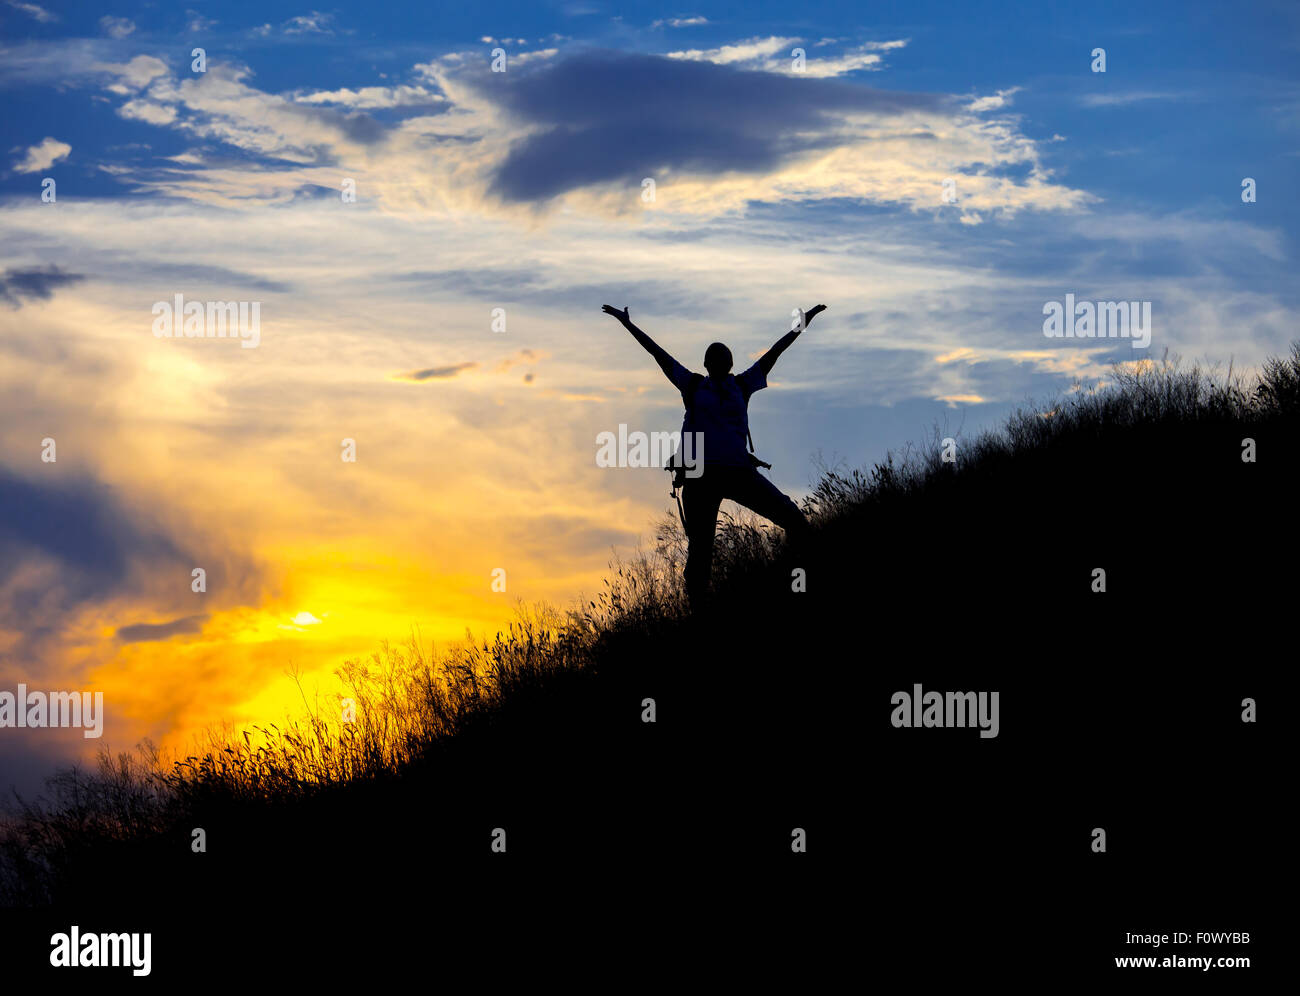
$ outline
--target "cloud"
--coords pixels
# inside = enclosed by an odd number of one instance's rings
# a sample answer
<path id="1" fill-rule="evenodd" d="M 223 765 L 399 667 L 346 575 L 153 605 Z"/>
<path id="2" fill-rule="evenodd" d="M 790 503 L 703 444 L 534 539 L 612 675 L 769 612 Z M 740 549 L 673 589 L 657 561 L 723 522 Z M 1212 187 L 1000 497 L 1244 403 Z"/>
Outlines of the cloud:
<path id="1" fill-rule="evenodd" d="M 473 360 L 457 364 L 411 371 L 394 375 L 391 379 L 411 383 L 419 383 L 432 380 L 445 380 L 453 378 L 466 371 L 479 368 L 481 364 Z M 501 360 L 492 370 L 493 373 L 504 373 L 518 365 L 534 365 L 547 355 L 536 350 L 526 348 L 519 350 L 514 354 Z M 525 375 L 524 383 L 531 383 L 532 373 Z"/>
<path id="2" fill-rule="evenodd" d="M 150 642 L 164 640 L 175 635 L 196 633 L 200 631 L 204 623 L 208 618 L 207 614 L 182 617 L 167 623 L 155 624 L 137 624 L 121 627 L 114 633 L 117 639 L 125 643 Z"/>
<path id="3" fill-rule="evenodd" d="M 20 306 L 20 299 L 37 300 L 49 300 L 56 289 L 74 284 L 84 279 L 83 275 L 64 272 L 56 264 L 43 268 L 9 269 L 0 274 L 0 300 L 7 302 L 16 308 Z"/>
<path id="4" fill-rule="evenodd" d="M 185 551 L 149 514 L 141 514 L 114 489 L 88 476 L 60 477 L 57 464 L 49 464 L 39 477 L 25 478 L 0 465 L 0 630 L 10 638 L 0 653 L 33 667 L 49 668 L 57 657 L 56 648 L 85 637 L 84 614 L 103 619 L 124 609 L 129 598 L 161 606 L 191 598 L 189 580 L 195 551 Z M 116 633 L 125 642 L 148 641 L 197 630 L 204 617 L 188 615 L 168 623 L 125 626 Z M 210 585 L 229 584 L 230 570 L 210 549 L 206 558 Z"/>
<path id="5" fill-rule="evenodd" d="M 713 63 L 590 51 L 515 77 L 511 81 L 489 84 L 480 74 L 467 81 L 531 131 L 512 147 L 497 169 L 490 189 L 507 201 L 540 201 L 586 185 L 620 181 L 633 184 L 667 169 L 707 173 L 772 171 L 800 153 L 841 144 L 844 119 L 851 115 L 898 116 L 910 111 L 941 111 L 949 101 L 937 96 L 878 90 L 832 80 L 805 80 L 786 75 L 742 71 Z"/>
<path id="6" fill-rule="evenodd" d="M 1134 91 L 1125 93 L 1105 94 L 1090 94 L 1080 97 L 1079 101 L 1083 106 L 1093 108 L 1103 107 L 1122 106 L 1134 103 L 1157 100 L 1171 100 L 1186 97 L 1187 94 L 1168 92 L 1144 91 Z"/>
<path id="7" fill-rule="evenodd" d="M 446 98 L 421 86 L 400 85 L 363 87 L 356 90 L 342 88 L 337 90 L 302 93 L 295 96 L 296 102 L 310 104 L 337 104 L 359 109 L 375 109 L 431 105 L 445 102 Z"/>
<path id="8" fill-rule="evenodd" d="M 717 48 L 705 50 L 695 49 L 667 53 L 668 58 L 681 60 L 710 62 L 719 65 L 728 65 L 740 63 L 754 63 L 796 44 L 801 40 L 796 37 L 784 37 L 770 36 L 766 38 L 754 38 Z"/>
<path id="9" fill-rule="evenodd" d="M 809 58 L 806 54 L 801 71 L 793 69 L 793 50 L 803 45 L 803 38 L 770 36 L 766 38 L 757 38 L 713 49 L 667 52 L 667 58 L 708 62 L 718 65 L 729 65 L 753 71 L 785 73 L 806 78 L 830 78 L 861 70 L 875 70 L 881 68 L 881 52 L 906 47 L 907 40 L 865 43 L 836 55 L 820 55 Z M 812 46 L 821 48 L 822 41 Z"/>
<path id="10" fill-rule="evenodd" d="M 205 17 L 196 11 L 187 9 L 186 13 L 189 18 L 187 26 L 187 30 L 193 33 L 209 30 L 219 23 L 217 20 Z"/>
<path id="11" fill-rule="evenodd" d="M 164 126 L 172 123 L 177 117 L 177 109 L 173 106 L 153 103 L 145 100 L 132 100 L 121 106 L 118 110 L 118 114 L 124 118 L 138 120 L 155 125 Z"/>
<path id="12" fill-rule="evenodd" d="M 529 310 L 540 309 L 567 311 L 575 300 L 604 301 L 615 299 L 626 293 L 627 285 L 621 280 L 586 280 L 569 273 L 557 273 L 539 265 L 531 271 L 508 265 L 470 269 L 455 267 L 440 271 L 414 271 L 391 275 L 393 282 L 415 285 L 421 293 L 456 294 L 489 301 L 526 305 Z M 710 296 L 682 282 L 639 274 L 635 283 L 639 293 L 655 300 L 658 314 L 690 318 L 709 306 Z M 522 350 L 518 355 L 529 360 L 545 358 L 543 354 L 535 350 Z"/>
<path id="13" fill-rule="evenodd" d="M 820 56 L 807 74 L 753 69 L 744 64 L 592 50 L 565 57 L 549 49 L 513 56 L 510 74 L 491 74 L 482 53 L 450 52 L 413 68 L 418 79 L 408 84 L 270 93 L 255 87 L 249 67 L 211 63 L 207 74 L 173 76 L 162 60 L 142 55 L 123 65 L 90 58 L 93 74 L 110 74 L 107 90 L 128 98 L 118 114 L 234 148 L 235 154 L 198 149 L 160 165 L 117 172 L 135 191 L 232 207 L 250 203 L 282 203 L 338 189 L 340 173 L 355 180 L 367 202 L 396 213 L 474 212 L 519 219 L 565 210 L 603 217 L 649 213 L 640 198 L 642 180 L 649 175 L 660 187 L 654 211 L 720 216 L 759 205 L 846 198 L 938 210 L 942 180 L 959 178 L 960 216 L 967 225 L 1026 208 L 1076 210 L 1087 198 L 1054 182 L 1039 161 L 1039 144 L 1022 136 L 1012 118 L 977 118 L 957 96 L 877 90 L 832 77 L 857 56 Z M 84 50 L 64 47 L 58 57 L 26 52 L 18 61 L 45 74 L 86 60 Z M 381 122 L 366 112 L 422 106 L 423 113 Z M 860 55 L 901 47 L 904 40 L 859 45 Z"/>
<path id="14" fill-rule="evenodd" d="M 15 670 L 41 680 L 93 681 L 89 674 L 131 647 L 198 630 L 205 617 L 194 612 L 197 604 L 218 613 L 254 603 L 262 589 L 261 569 L 237 547 L 238 539 L 213 525 L 209 514 L 181 515 L 175 495 L 138 480 L 113 484 L 92 468 L 109 416 L 92 417 L 74 401 L 93 382 L 101 399 L 111 389 L 112 375 L 85 353 L 82 342 L 60 358 L 60 384 L 29 388 L 21 386 L 50 360 L 23 348 L 21 343 L 5 346 L 4 417 L 6 452 L 32 469 L 21 472 L 0 464 L 0 671 Z M 34 446 L 23 453 L 7 444 L 34 431 L 37 442 L 44 433 L 56 441 L 58 462 L 42 463 Z M 206 569 L 208 593 L 193 593 L 191 572 L 196 563 Z M 121 474 L 122 449 L 107 472 Z M 49 323 L 34 331 L 34 338 L 48 339 Z M 52 407 L 51 388 L 63 394 L 65 401 Z M 163 621 L 137 623 L 141 617 Z"/>
<path id="15" fill-rule="evenodd" d="M 21 173 L 32 173 L 46 170 L 59 160 L 67 157 L 70 153 L 72 146 L 48 136 L 38 144 L 27 149 L 23 157 L 14 164 L 14 171 Z"/>
<path id="16" fill-rule="evenodd" d="M 966 106 L 967 110 L 976 113 L 1000 109 L 1010 103 L 1007 98 L 1020 91 L 1022 87 L 1014 87 L 997 91 L 993 96 L 979 97 Z"/>
<path id="17" fill-rule="evenodd" d="M 107 89 L 120 95 L 124 95 L 138 91 L 155 79 L 168 74 L 169 70 L 167 63 L 153 56 L 141 55 L 135 57 L 125 64 L 103 63 L 97 64 L 94 68 L 99 71 L 108 73 L 115 77 L 115 82 L 109 85 Z"/>
<path id="18" fill-rule="evenodd" d="M 677 28 L 706 25 L 710 23 L 706 17 L 702 16 L 691 16 L 689 17 L 677 17 L 657 20 L 652 23 L 652 28 L 657 28 L 665 25 L 669 27 Z"/>
<path id="19" fill-rule="evenodd" d="M 473 369 L 479 366 L 477 362 L 470 361 L 448 366 L 430 368 L 394 375 L 393 380 L 419 383 L 430 380 L 453 378 L 463 371 Z"/>
<path id="20" fill-rule="evenodd" d="M 180 552 L 168 537 L 136 522 L 135 514 L 119 501 L 112 490 L 97 481 L 86 479 L 48 483 L 25 479 L 0 466 L 0 545 L 7 555 L 0 559 L 0 584 L 8 584 L 18 573 L 28 552 L 53 560 L 85 582 L 68 586 L 74 595 L 108 594 L 108 586 L 125 580 L 134 560 L 180 559 Z"/>
<path id="21" fill-rule="evenodd" d="M 57 15 L 35 4 L 20 2 L 16 0 L 5 0 L 8 6 L 25 14 L 41 23 L 52 23 L 60 20 Z"/>
<path id="22" fill-rule="evenodd" d="M 306 162 L 332 162 L 337 152 L 382 142 L 388 133 L 384 125 L 365 114 L 307 105 L 256 89 L 244 81 L 251 74 L 247 68 L 217 64 L 197 78 L 159 78 L 150 85 L 147 95 L 158 103 L 183 107 L 191 113 L 176 122 L 178 127 L 201 137 L 220 140 L 245 151 Z"/>
<path id="23" fill-rule="evenodd" d="M 526 364 L 535 364 L 541 360 L 544 355 L 535 350 L 526 348 L 518 351 L 515 355 L 502 359 L 493 372 L 505 372 L 517 365 Z M 532 374 L 525 375 L 525 382 L 531 382 Z"/>
<path id="24" fill-rule="evenodd" d="M 905 39 L 882 43 L 869 43 L 836 55 L 808 57 L 801 75 L 813 78 L 835 77 L 861 70 L 879 70 L 883 68 L 883 58 L 878 52 L 905 47 Z M 771 71 L 788 71 L 790 60 L 784 59 L 770 63 L 763 67 Z"/>
<path id="25" fill-rule="evenodd" d="M 553 58 L 558 53 L 558 49 L 552 48 L 516 54 L 513 58 L 514 64 L 525 64 L 533 61 Z"/>
<path id="26" fill-rule="evenodd" d="M 293 290 L 293 285 L 287 281 L 273 279 L 264 275 L 231 269 L 217 264 L 201 263 L 181 263 L 136 259 L 131 262 L 129 269 L 111 261 L 105 264 L 102 273 L 105 279 L 133 280 L 138 283 L 153 282 L 164 282 L 172 284 L 204 285 L 215 293 L 231 289 L 264 291 L 283 293 Z M 192 288 L 188 293 L 196 293 Z"/>
<path id="27" fill-rule="evenodd" d="M 332 34 L 333 14 L 312 11 L 309 15 L 302 15 L 291 18 L 284 23 L 284 33 L 288 35 L 309 33 Z"/>
<path id="28" fill-rule="evenodd" d="M 124 96 L 137 92 L 151 80 L 168 72 L 168 63 L 154 56 L 141 54 L 124 63 L 113 61 L 120 55 L 122 47 L 117 41 L 105 38 L 64 37 L 50 40 L 26 42 L 0 49 L 0 86 L 17 87 L 47 85 L 61 91 L 69 86 L 102 85 L 110 92 Z"/>
<path id="29" fill-rule="evenodd" d="M 99 25 L 102 31 L 110 37 L 119 40 L 124 39 L 135 31 L 136 25 L 128 18 L 105 15 L 99 19 Z"/>

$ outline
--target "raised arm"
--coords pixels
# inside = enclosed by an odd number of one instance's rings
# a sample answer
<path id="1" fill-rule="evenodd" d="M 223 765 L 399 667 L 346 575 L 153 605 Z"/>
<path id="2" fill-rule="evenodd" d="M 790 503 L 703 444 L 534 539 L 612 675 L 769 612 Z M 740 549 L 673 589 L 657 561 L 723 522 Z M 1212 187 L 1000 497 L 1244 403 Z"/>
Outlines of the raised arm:
<path id="1" fill-rule="evenodd" d="M 804 314 L 804 319 L 802 326 L 798 326 L 790 331 L 781 338 L 760 357 L 757 364 L 762 371 L 765 377 L 770 373 L 776 361 L 780 356 L 796 339 L 816 315 L 827 308 L 824 304 L 819 304 Z"/>
<path id="2" fill-rule="evenodd" d="M 645 333 L 630 321 L 629 310 L 626 306 L 622 311 L 609 305 L 603 305 L 602 311 L 618 319 L 627 330 L 646 351 L 653 357 L 670 381 L 674 381 L 674 370 L 680 366 L 674 358 L 664 350 Z"/>

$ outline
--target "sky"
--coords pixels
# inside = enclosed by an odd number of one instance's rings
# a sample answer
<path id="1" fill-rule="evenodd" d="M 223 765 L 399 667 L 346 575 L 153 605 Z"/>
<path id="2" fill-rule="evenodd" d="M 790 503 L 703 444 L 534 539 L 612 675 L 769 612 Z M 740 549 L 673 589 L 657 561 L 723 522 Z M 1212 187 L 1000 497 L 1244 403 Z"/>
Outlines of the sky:
<path id="1" fill-rule="evenodd" d="M 524 602 L 569 606 L 599 590 L 611 559 L 652 543 L 655 523 L 673 507 L 662 470 L 597 466 L 599 433 L 678 429 L 682 401 L 648 357 L 600 305 L 616 305 L 684 364 L 699 371 L 708 342 L 725 341 L 743 368 L 791 327 L 793 309 L 828 304 L 750 403 L 752 436 L 779 487 L 800 498 L 825 466 L 864 467 L 935 431 L 965 439 L 1023 404 L 1105 384 L 1115 365 L 1172 355 L 1248 372 L 1296 339 L 1300 9 L 1295 3 L 760 3 L 679 7 L 594 2 L 509 4 L 63 3 L 0 2 L 0 687 L 103 692 L 105 731 L 0 729 L 0 783 L 31 793 L 56 764 L 149 739 L 179 750 L 204 728 L 281 720 L 313 696 L 336 693 L 335 667 L 416 633 L 436 646 L 497 631 Z M 1151 341 L 1046 337 L 1044 307 L 1074 300 L 1151 302 Z M 257 304 L 258 339 L 159 337 L 157 304 L 182 300 Z M 1025 523 L 1050 535 L 1065 519 L 1036 512 Z"/>

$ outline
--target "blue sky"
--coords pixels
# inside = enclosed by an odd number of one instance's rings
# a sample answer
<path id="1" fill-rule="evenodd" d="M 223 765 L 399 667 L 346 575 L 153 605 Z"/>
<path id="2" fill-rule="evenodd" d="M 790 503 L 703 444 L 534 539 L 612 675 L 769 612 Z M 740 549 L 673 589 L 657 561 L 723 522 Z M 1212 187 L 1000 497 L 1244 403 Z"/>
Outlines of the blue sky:
<path id="1" fill-rule="evenodd" d="M 630 552 L 670 507 L 661 472 L 597 467 L 595 438 L 605 430 L 677 428 L 681 402 L 653 364 L 599 306 L 618 305 L 681 361 L 698 370 L 708 342 L 726 341 L 744 366 L 788 329 L 792 308 L 829 304 L 750 405 L 754 441 L 782 489 L 806 493 L 821 458 L 860 467 L 932 431 L 972 434 L 1026 401 L 1105 384 L 1115 365 L 1171 354 L 1247 371 L 1297 338 L 1297 157 L 1300 152 L 1300 7 L 1292 3 L 889 3 L 665 7 L 587 2 L 518 5 L 72 4 L 0 1 L 0 224 L 0 551 L 0 675 L 107 690 L 110 738 L 176 737 L 210 722 L 261 719 L 278 705 L 286 659 L 322 673 L 417 624 L 440 641 L 499 626 L 515 598 L 566 602 L 597 587 L 611 552 Z M 259 302 L 263 327 L 257 349 L 151 335 L 152 305 L 174 297 Z M 1066 298 L 1152 302 L 1152 344 L 1044 337 L 1043 306 Z M 190 564 L 208 564 L 214 583 L 199 604 L 188 587 Z M 511 575 L 508 601 L 487 586 L 498 565 Z M 346 470 L 336 448 L 356 437 L 362 458 Z M 58 463 L 39 461 L 44 438 L 59 440 Z M 1092 72 L 1093 49 L 1106 50 L 1106 72 Z"/>

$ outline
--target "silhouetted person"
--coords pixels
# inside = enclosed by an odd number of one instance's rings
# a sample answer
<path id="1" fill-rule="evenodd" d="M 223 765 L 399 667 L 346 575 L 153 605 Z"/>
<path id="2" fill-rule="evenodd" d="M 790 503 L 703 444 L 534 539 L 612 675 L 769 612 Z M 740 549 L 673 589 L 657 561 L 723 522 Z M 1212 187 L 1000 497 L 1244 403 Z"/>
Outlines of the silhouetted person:
<path id="1" fill-rule="evenodd" d="M 739 376 L 732 376 L 733 357 L 726 345 L 716 342 L 709 346 L 703 359 L 708 377 L 691 373 L 631 322 L 628 309 L 619 310 L 606 304 L 601 310 L 617 318 L 654 359 L 681 394 L 686 407 L 681 444 L 685 448 L 688 433 L 701 433 L 703 473 L 697 477 L 686 477 L 682 493 L 688 550 L 684 574 L 687 595 L 693 609 L 700 609 L 706 601 L 709 588 L 716 521 L 722 499 L 730 499 L 767 518 L 793 536 L 801 537 L 809 524 L 796 504 L 758 471 L 755 460 L 745 446 L 749 435 L 746 405 L 753 393 L 767 386 L 766 377 L 779 357 L 804 330 L 794 327 Z M 803 328 L 826 307 L 819 304 L 805 313 Z"/>

